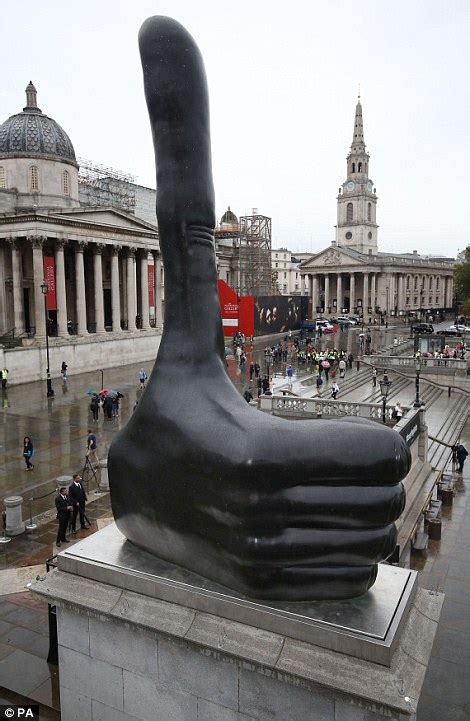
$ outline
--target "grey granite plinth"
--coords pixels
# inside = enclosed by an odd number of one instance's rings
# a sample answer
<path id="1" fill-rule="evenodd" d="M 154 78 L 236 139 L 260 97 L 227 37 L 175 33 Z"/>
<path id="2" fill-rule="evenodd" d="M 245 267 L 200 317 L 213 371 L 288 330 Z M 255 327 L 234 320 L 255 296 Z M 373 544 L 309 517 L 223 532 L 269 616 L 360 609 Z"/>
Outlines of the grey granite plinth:
<path id="1" fill-rule="evenodd" d="M 318 601 L 306 603 L 273 603 L 254 601 L 175 565 L 159 559 L 129 543 L 113 524 L 59 554 L 57 567 L 61 570 L 148 596 L 183 605 L 187 607 L 284 635 L 377 663 L 389 665 L 397 645 L 401 626 L 412 603 L 417 586 L 417 572 L 380 563 L 378 578 L 372 589 L 360 598 L 342 601 Z"/>

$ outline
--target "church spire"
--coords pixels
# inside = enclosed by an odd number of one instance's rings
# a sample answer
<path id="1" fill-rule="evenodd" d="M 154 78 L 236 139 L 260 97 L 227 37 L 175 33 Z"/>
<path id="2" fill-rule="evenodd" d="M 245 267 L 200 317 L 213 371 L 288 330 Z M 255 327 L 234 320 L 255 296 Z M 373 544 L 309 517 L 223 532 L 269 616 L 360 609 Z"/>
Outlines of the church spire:
<path id="1" fill-rule="evenodd" d="M 362 110 L 361 100 L 359 91 L 355 114 L 354 127 L 352 147 L 356 146 L 360 144 L 365 146 L 363 125 Z"/>
<path id="2" fill-rule="evenodd" d="M 37 105 L 37 91 L 31 80 L 25 90 L 26 94 L 26 105 L 23 109 L 23 111 L 28 112 L 28 111 L 33 112 L 41 112 Z"/>

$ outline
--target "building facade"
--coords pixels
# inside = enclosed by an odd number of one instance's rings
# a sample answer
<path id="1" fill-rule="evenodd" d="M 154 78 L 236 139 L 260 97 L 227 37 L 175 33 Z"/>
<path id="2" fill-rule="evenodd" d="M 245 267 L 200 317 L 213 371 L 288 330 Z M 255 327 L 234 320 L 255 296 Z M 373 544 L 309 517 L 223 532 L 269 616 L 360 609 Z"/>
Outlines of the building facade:
<path id="1" fill-rule="evenodd" d="M 133 337 L 131 347 L 135 356 L 139 351 L 139 337 L 161 334 L 162 321 L 162 270 L 157 227 L 131 214 L 112 207 L 88 207 L 79 205 L 78 167 L 72 143 L 61 127 L 38 108 L 36 90 L 31 82 L 26 89 L 26 105 L 23 111 L 8 118 L 0 127 L 0 334 L 3 345 L 27 348 L 44 344 L 47 332 L 53 345 L 81 345 L 98 341 L 112 341 L 117 354 L 125 349 L 115 343 L 121 339 Z M 75 370 L 87 370 L 87 356 L 97 358 L 97 351 L 92 355 L 82 347 Z M 107 362 L 111 348 L 102 347 L 103 363 Z M 42 368 L 35 368 L 29 379 L 42 376 Z M 157 346 L 144 341 L 142 350 L 152 347 L 153 358 Z"/>
<path id="2" fill-rule="evenodd" d="M 301 286 L 300 259 L 294 254 L 286 248 L 280 248 L 271 250 L 271 263 L 274 288 L 275 292 L 281 295 L 287 295 L 289 296 L 301 294 Z"/>
<path id="3" fill-rule="evenodd" d="M 311 297 L 311 315 L 354 313 L 367 315 L 371 318 L 395 316 L 422 316 L 453 311 L 454 301 L 453 270 L 455 259 L 420 255 L 416 252 L 401 254 L 378 251 L 377 198 L 375 185 L 369 174 L 369 156 L 365 144 L 361 101 L 359 97 L 356 107 L 353 138 L 347 160 L 346 178 L 339 190 L 337 198 L 337 214 L 336 237 L 329 247 L 303 261 L 300 267 L 302 278 L 302 291 Z"/>

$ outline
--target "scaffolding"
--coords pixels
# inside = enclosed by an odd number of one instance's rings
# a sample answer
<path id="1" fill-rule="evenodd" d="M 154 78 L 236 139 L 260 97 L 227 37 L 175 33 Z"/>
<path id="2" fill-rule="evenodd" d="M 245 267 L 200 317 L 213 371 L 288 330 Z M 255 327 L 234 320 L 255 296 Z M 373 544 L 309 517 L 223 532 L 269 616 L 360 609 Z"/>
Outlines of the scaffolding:
<path id="1" fill-rule="evenodd" d="M 130 213 L 134 213 L 136 204 L 135 189 L 136 176 L 103 165 L 83 158 L 78 158 L 79 168 L 79 196 L 81 204 L 94 207 L 103 206 L 111 206 Z"/>
<path id="2" fill-rule="evenodd" d="M 239 220 L 239 261 L 241 285 L 241 293 L 245 295 L 271 295 L 273 291 L 273 284 L 271 262 L 272 218 L 258 214 L 257 209 L 253 209 L 252 215 L 242 216 Z"/>

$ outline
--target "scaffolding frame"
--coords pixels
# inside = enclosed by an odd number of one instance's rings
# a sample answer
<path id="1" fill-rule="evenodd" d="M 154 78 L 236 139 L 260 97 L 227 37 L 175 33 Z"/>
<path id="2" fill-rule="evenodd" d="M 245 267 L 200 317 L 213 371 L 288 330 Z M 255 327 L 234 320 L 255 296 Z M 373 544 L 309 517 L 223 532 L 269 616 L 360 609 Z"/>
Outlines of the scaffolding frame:
<path id="1" fill-rule="evenodd" d="M 104 206 L 112 206 L 129 213 L 134 213 L 136 204 L 135 191 L 135 184 L 136 176 L 84 158 L 78 158 L 79 170 L 78 180 L 80 200 L 83 205 L 95 207 Z"/>

